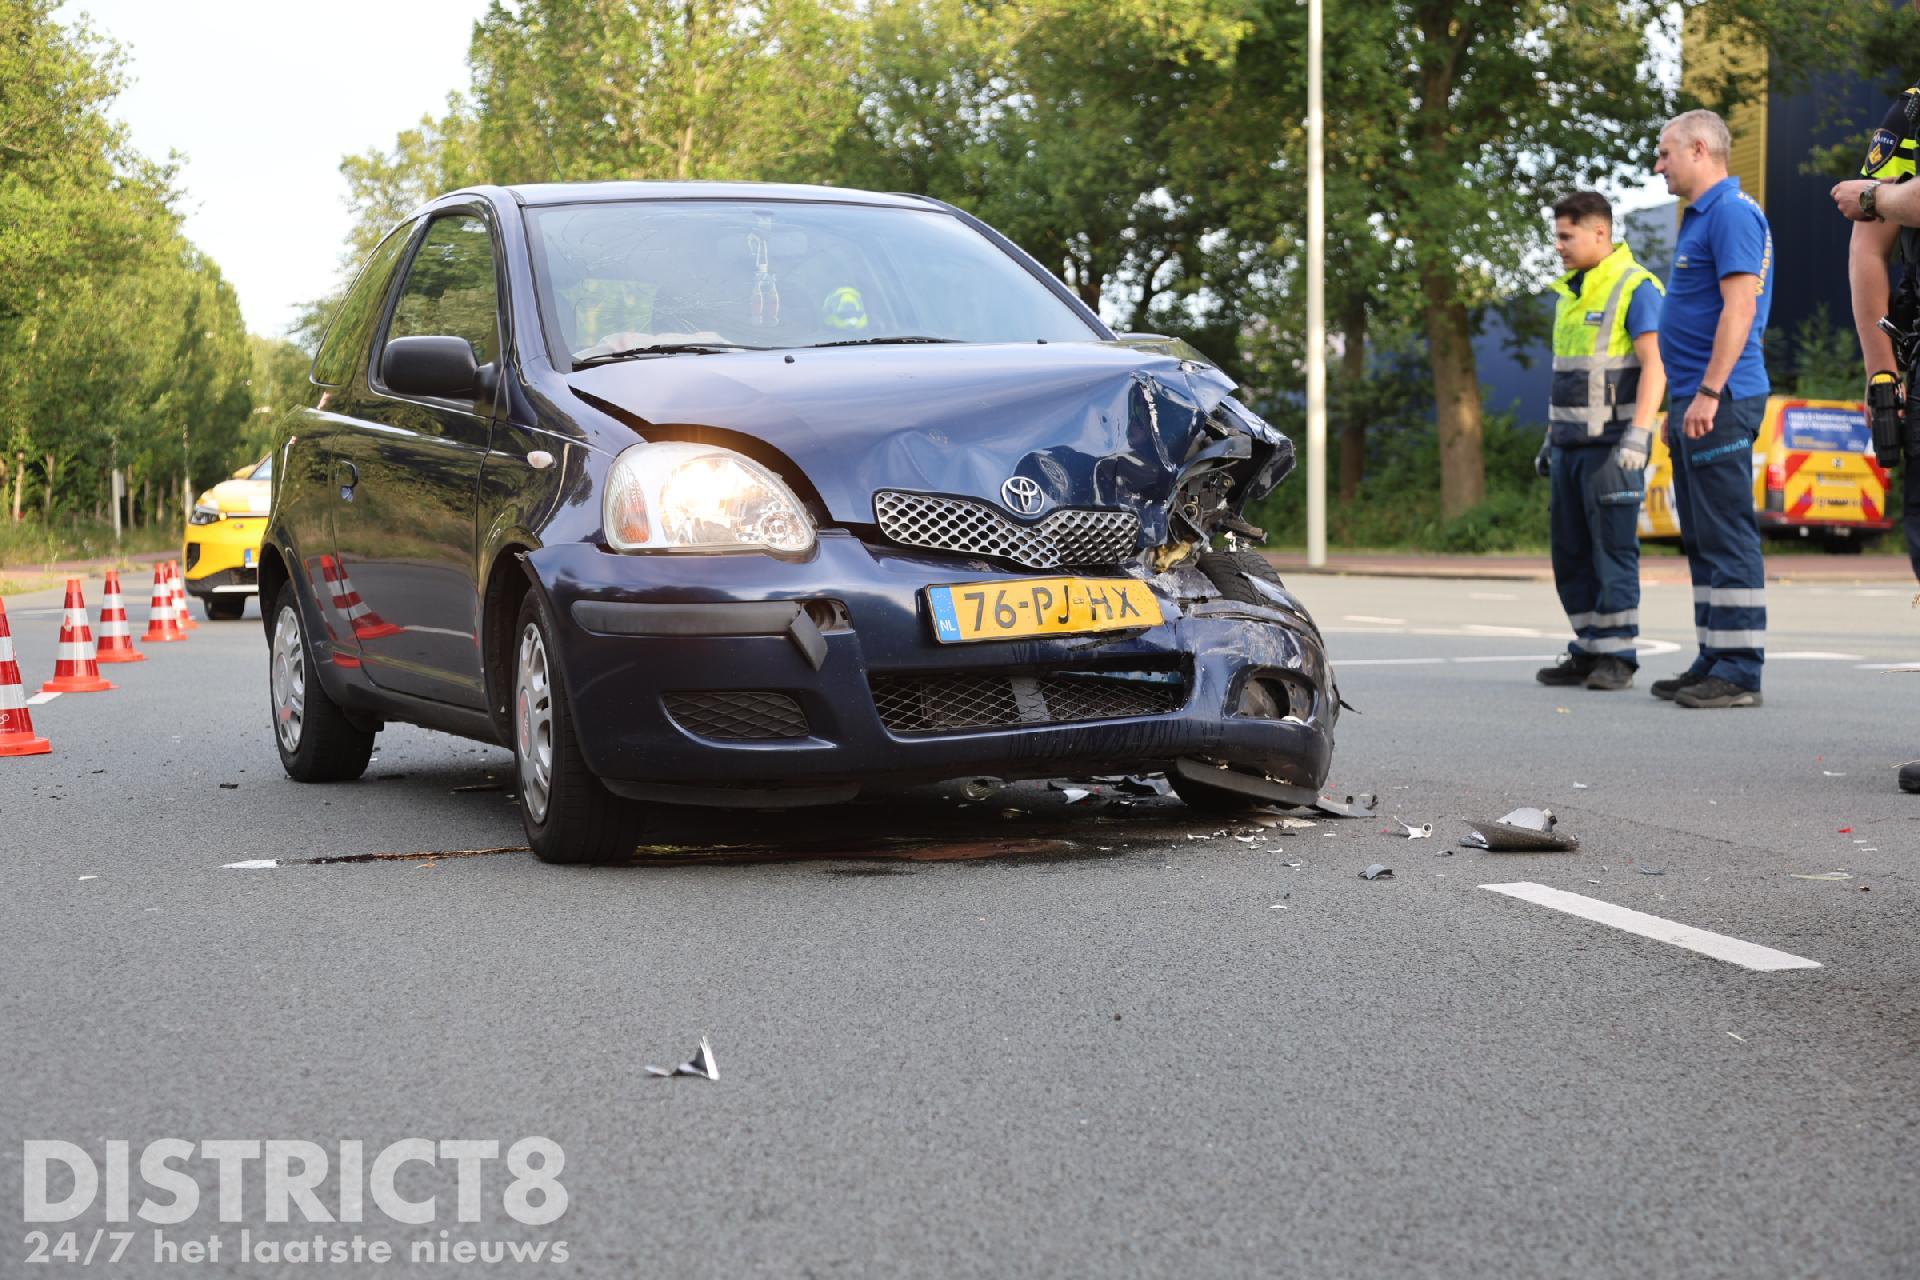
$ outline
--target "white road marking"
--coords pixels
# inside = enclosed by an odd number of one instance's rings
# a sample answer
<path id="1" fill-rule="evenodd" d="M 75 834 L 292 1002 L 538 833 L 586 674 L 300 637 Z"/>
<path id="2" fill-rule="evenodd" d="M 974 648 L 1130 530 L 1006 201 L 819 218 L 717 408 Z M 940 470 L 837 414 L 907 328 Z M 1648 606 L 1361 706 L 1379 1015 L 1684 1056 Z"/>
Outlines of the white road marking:
<path id="1" fill-rule="evenodd" d="M 1451 659 L 1453 663 L 1466 664 L 1514 662 L 1553 662 L 1564 650 L 1557 653 L 1517 655 L 1504 655 L 1457 657 Z"/>
<path id="2" fill-rule="evenodd" d="M 1420 657 L 1418 658 L 1348 659 L 1337 661 L 1335 665 L 1340 667 L 1365 666 L 1444 665 L 1448 659 L 1437 657 Z"/>
<path id="3" fill-rule="evenodd" d="M 1892 673 L 1899 672 L 1913 672 L 1920 671 L 1920 663 L 1862 663 L 1857 665 L 1857 669 L 1868 670 Z"/>
<path id="4" fill-rule="evenodd" d="M 1528 638 L 1541 638 L 1546 634 L 1538 628 L 1505 626 L 1486 624 L 1466 624 L 1465 630 L 1468 634 L 1494 636 Z"/>
<path id="5" fill-rule="evenodd" d="M 1343 615 L 1343 621 L 1396 626 L 1405 625 L 1406 619 L 1402 618 L 1366 615 Z"/>
<path id="6" fill-rule="evenodd" d="M 56 691 L 49 692 L 43 691 L 30 696 L 26 700 L 27 705 L 31 706 L 44 704 L 60 696 L 60 692 Z"/>
<path id="7" fill-rule="evenodd" d="M 1768 661 L 1790 660 L 1831 661 L 1860 661 L 1863 655 L 1826 651 L 1786 651 L 1782 652 L 1769 650 L 1764 654 Z"/>
<path id="8" fill-rule="evenodd" d="M 1750 969 L 1768 971 L 1824 967 L 1819 962 L 1595 899 L 1530 882 L 1483 884 L 1481 888 L 1563 912 Z"/>

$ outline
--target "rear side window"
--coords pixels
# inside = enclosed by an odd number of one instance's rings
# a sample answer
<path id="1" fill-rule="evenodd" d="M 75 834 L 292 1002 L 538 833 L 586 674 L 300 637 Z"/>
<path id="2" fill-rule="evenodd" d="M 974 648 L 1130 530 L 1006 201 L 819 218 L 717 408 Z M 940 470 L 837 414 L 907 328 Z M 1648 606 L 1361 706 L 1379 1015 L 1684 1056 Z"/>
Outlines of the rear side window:
<path id="1" fill-rule="evenodd" d="M 394 231 L 378 245 L 332 318 L 313 364 L 311 380 L 319 385 L 340 386 L 350 381 L 356 363 L 366 350 L 396 264 L 410 238 L 414 223 L 407 223 Z"/>
<path id="2" fill-rule="evenodd" d="M 469 214 L 454 214 L 433 220 L 414 258 L 394 310 L 387 338 L 449 335 L 465 338 L 473 345 L 479 365 L 495 363 L 499 352 L 495 266 L 490 235 L 482 218 Z"/>

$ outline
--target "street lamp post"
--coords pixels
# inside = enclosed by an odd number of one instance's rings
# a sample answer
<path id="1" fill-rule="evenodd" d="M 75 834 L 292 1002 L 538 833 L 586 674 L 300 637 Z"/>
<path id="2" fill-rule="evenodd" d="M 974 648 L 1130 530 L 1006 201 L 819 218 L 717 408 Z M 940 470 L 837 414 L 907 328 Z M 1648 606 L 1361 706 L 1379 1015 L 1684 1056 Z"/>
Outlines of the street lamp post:
<path id="1" fill-rule="evenodd" d="M 1306 386 L 1307 454 L 1307 531 L 1309 567 L 1323 567 L 1326 562 L 1326 518 L 1327 450 L 1324 271 L 1325 223 L 1324 194 L 1324 127 L 1322 101 L 1323 0 L 1308 0 L 1308 66 L 1307 283 Z"/>

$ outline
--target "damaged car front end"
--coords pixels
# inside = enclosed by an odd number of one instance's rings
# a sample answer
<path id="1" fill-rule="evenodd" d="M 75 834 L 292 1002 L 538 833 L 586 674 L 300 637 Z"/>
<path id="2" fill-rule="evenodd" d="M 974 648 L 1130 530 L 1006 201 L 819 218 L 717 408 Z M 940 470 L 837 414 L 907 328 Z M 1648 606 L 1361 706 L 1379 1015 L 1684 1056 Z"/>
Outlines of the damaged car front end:
<path id="1" fill-rule="evenodd" d="M 877 787 L 988 773 L 1006 779 L 1163 770 L 1190 804 L 1311 803 L 1328 772 L 1340 703 L 1321 637 L 1308 613 L 1251 545 L 1264 538 L 1245 513 L 1293 470 L 1293 444 L 1233 397 L 1233 381 L 1182 343 L 1116 335 L 1025 255 L 968 216 L 932 201 L 808 189 L 618 187 L 493 191 L 504 251 L 518 357 L 502 368 L 493 453 L 550 442 L 538 477 L 479 481 L 472 615 L 489 736 L 389 694 L 365 697 L 401 657 L 363 639 L 345 670 L 320 675 L 344 705 L 507 741 L 519 757 L 523 816 L 537 852 L 560 861 L 611 857 L 644 802 L 767 807 L 841 802 Z M 965 272 L 938 275 L 942 255 L 968 257 Z M 380 613 L 398 633 L 432 624 Z M 326 634 L 343 648 L 353 618 Z"/>

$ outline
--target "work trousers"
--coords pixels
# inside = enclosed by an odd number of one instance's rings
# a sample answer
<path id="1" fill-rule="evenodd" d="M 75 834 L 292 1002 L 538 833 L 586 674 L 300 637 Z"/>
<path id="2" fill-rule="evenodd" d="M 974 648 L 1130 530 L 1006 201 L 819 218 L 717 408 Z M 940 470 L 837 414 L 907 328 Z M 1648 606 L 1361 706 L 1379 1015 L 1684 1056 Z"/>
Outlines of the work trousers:
<path id="1" fill-rule="evenodd" d="M 1692 397 L 1674 397 L 1667 416 L 1666 439 L 1673 461 L 1674 500 L 1693 587 L 1698 653 L 1690 667 L 1690 675 L 1718 677 L 1746 690 L 1760 690 L 1765 638 L 1764 559 L 1753 494 L 1752 446 L 1767 403 L 1765 396 L 1728 400 L 1719 403 L 1712 430 L 1700 439 L 1686 439 L 1681 425 Z"/>
<path id="2" fill-rule="evenodd" d="M 1611 446 L 1554 446 L 1550 461 L 1551 490 L 1550 528 L 1552 563 L 1558 596 L 1575 634 L 1568 648 L 1576 660 L 1612 656 L 1637 669 L 1638 608 L 1640 599 L 1638 519 L 1646 472 L 1625 470 L 1615 463 Z"/>

